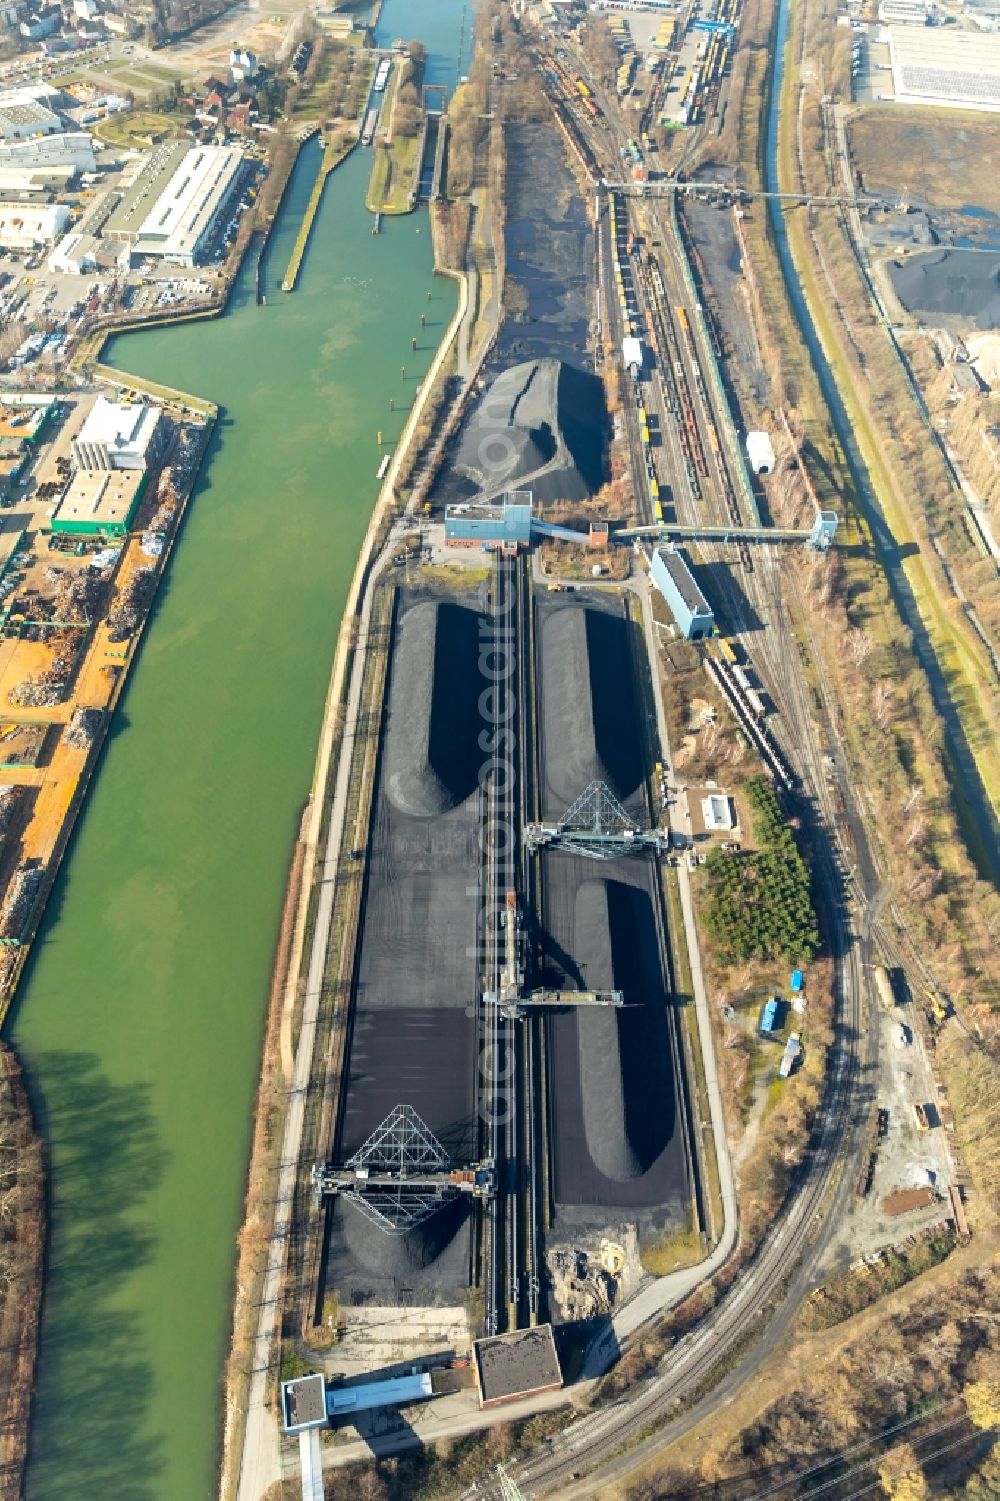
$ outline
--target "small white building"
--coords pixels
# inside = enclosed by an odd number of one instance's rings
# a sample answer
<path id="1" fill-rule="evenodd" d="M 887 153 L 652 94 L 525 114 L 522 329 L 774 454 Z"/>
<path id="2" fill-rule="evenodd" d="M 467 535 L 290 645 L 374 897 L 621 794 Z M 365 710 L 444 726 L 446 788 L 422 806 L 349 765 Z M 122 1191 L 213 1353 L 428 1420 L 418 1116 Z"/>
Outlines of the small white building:
<path id="1" fill-rule="evenodd" d="M 235 82 L 249 81 L 256 77 L 260 67 L 259 60 L 255 53 L 248 49 L 234 48 L 230 54 L 230 71 Z"/>
<path id="2" fill-rule="evenodd" d="M 72 444 L 73 458 L 78 468 L 88 471 L 109 471 L 115 469 L 148 469 L 162 454 L 165 436 L 160 408 L 142 402 L 130 403 L 114 402 L 102 396 L 98 398 Z"/>
<path id="3" fill-rule="evenodd" d="M 0 202 L 0 247 L 16 250 L 32 250 L 38 247 L 50 245 L 59 237 L 70 218 L 70 208 L 60 204 L 40 204 Z"/>
<path id="4" fill-rule="evenodd" d="M 747 433 L 746 446 L 752 470 L 756 474 L 770 474 L 775 470 L 776 460 L 772 444 L 769 436 L 766 432 L 758 431 L 751 431 Z"/>
<path id="5" fill-rule="evenodd" d="M 878 10 L 878 17 L 881 22 L 891 24 L 904 24 L 925 25 L 927 18 L 927 7 L 923 0 L 881 0 Z"/>
<path id="6" fill-rule="evenodd" d="M 50 271 L 56 274 L 73 275 L 88 274 L 97 270 L 96 250 L 99 242 L 95 237 L 72 231 L 61 239 L 48 257 L 47 266 Z"/>
<path id="7" fill-rule="evenodd" d="M 713 832 L 729 832 L 735 828 L 735 819 L 731 800 L 726 794 L 712 793 L 702 800 L 701 806 L 705 830 Z"/>

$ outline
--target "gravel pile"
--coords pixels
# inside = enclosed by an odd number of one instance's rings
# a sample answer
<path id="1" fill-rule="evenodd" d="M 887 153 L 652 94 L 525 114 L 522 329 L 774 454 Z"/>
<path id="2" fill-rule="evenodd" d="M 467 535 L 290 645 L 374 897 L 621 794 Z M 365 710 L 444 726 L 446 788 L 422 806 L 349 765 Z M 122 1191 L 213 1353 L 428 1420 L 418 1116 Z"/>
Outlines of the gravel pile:
<path id="1" fill-rule="evenodd" d="M 890 274 L 896 294 L 908 311 L 925 315 L 925 321 L 933 321 L 934 315 L 961 319 L 981 329 L 1000 328 L 1000 257 L 958 249 L 916 255 L 890 266 Z"/>
<path id="2" fill-rule="evenodd" d="M 497 375 L 463 429 L 451 467 L 485 496 L 495 496 L 512 487 L 531 489 L 537 502 L 586 499 L 601 482 L 600 469 L 595 471 L 592 451 L 596 432 L 600 434 L 605 417 L 599 402 L 594 408 L 593 379 L 564 366 L 554 357 L 520 363 Z"/>

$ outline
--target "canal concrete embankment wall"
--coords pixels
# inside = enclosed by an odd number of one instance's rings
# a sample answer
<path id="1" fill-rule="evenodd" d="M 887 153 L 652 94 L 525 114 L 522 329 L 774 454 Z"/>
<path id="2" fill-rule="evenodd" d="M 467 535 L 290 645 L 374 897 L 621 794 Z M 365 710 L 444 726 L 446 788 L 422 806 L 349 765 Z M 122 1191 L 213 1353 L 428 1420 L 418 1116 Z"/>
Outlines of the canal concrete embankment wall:
<path id="1" fill-rule="evenodd" d="M 448 131 L 448 123 L 447 116 L 442 116 L 439 122 L 435 150 L 435 156 L 430 197 L 432 203 L 437 201 L 442 197 L 441 187 Z"/>
<path id="2" fill-rule="evenodd" d="M 328 143 L 317 172 L 317 176 L 304 213 L 302 222 L 281 287 L 282 291 L 287 293 L 294 290 L 301 268 L 326 183 L 331 174 L 350 154 L 359 143 L 356 137 L 346 147 L 335 152 Z"/>
<path id="3" fill-rule="evenodd" d="M 330 848 L 339 850 L 343 830 L 336 827 L 337 809 L 334 805 L 335 755 L 343 741 L 343 714 L 355 675 L 364 673 L 366 625 L 372 597 L 369 587 L 383 547 L 396 503 L 396 485 L 401 467 L 433 386 L 468 311 L 468 286 L 463 273 L 453 273 L 459 282 L 459 302 L 411 410 L 368 524 L 344 606 L 326 698 L 305 824 L 301 882 L 283 1004 L 286 1013 L 295 1008 L 315 919 L 313 896 L 328 814 L 332 822 L 333 839 Z M 227 1374 L 225 1427 L 220 1494 L 229 1497 L 237 1484 L 247 1410 L 253 1410 L 255 1395 L 252 1389 L 250 1404 L 241 1403 L 239 1371 L 232 1367 Z M 257 1330 L 251 1333 L 256 1354 L 271 1350 L 276 1336 L 273 1306 L 265 1299 L 247 1299 L 236 1314 L 251 1322 L 257 1309 Z M 301 1144 L 293 1119 L 286 1118 L 282 1148 L 282 1160 L 296 1160 Z M 288 1215 L 278 1199 L 274 1222 L 282 1263 L 286 1244 L 282 1229 Z M 336 856 L 324 860 L 323 879 L 333 889 L 338 877 Z M 300 1027 L 315 1027 L 314 1004 L 307 995 Z M 325 1085 L 330 1098 L 339 1094 L 339 1077 L 330 1076 Z M 234 1332 L 234 1346 L 245 1338 L 245 1324 L 239 1323 Z M 268 1266 L 278 1275 L 273 1253 Z"/>

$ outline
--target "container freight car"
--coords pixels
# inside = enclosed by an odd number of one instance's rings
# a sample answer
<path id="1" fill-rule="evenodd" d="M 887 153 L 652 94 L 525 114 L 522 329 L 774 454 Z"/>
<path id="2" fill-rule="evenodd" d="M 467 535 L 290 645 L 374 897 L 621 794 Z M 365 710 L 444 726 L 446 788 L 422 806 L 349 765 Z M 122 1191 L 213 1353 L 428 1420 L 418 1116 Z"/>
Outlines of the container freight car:
<path id="1" fill-rule="evenodd" d="M 878 964 L 874 966 L 874 979 L 880 1003 L 885 1009 L 891 1011 L 895 1005 L 895 997 L 889 973 L 885 966 Z"/>
<path id="2" fill-rule="evenodd" d="M 623 362 L 633 381 L 638 382 L 641 378 L 643 370 L 644 358 L 642 343 L 640 339 L 633 337 L 625 337 L 622 343 Z"/>

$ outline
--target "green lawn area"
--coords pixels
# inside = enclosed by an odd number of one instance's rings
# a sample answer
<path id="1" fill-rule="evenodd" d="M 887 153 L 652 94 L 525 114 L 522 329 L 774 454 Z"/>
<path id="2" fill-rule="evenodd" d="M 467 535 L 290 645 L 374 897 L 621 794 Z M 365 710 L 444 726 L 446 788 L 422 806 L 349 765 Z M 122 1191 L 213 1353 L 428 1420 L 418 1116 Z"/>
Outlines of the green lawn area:
<path id="1" fill-rule="evenodd" d="M 372 212 L 379 211 L 390 214 L 402 214 L 410 211 L 411 205 L 409 195 L 415 176 L 420 135 L 413 137 L 395 139 L 390 146 L 378 145 L 375 150 L 375 157 L 365 205 Z"/>
<path id="2" fill-rule="evenodd" d="M 134 65 L 134 71 L 162 83 L 171 84 L 179 77 L 177 71 L 171 68 L 145 60 L 141 60 Z"/>
<path id="3" fill-rule="evenodd" d="M 96 123 L 92 128 L 94 135 L 107 144 L 127 149 L 148 147 L 153 140 L 188 137 L 189 133 L 183 126 L 181 116 L 132 109 Z"/>

